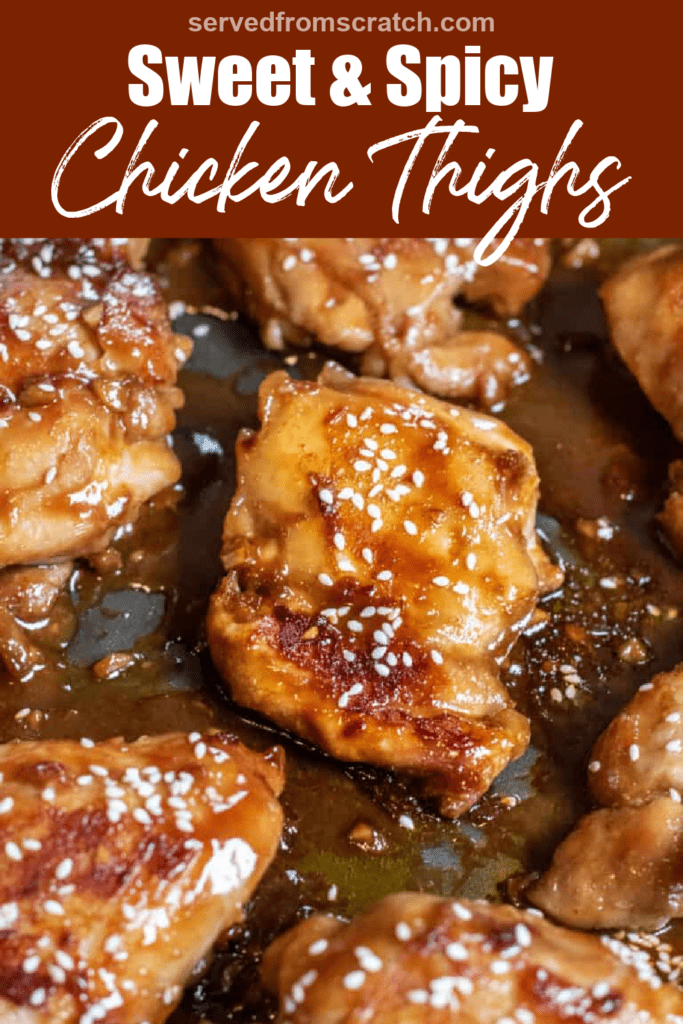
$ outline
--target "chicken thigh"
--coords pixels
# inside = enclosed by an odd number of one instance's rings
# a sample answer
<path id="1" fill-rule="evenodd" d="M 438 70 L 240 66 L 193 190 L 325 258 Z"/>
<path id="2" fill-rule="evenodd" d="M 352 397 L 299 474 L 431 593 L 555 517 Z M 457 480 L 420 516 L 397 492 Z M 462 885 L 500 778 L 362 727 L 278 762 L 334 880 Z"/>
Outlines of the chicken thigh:
<path id="1" fill-rule="evenodd" d="M 0 1020 L 5 1024 L 159 1024 L 170 1014 L 190 973 L 220 935 L 241 917 L 241 910 L 276 852 L 283 819 L 277 797 L 282 787 L 281 753 L 276 750 L 262 756 L 250 751 L 224 733 L 145 737 L 128 745 L 120 740 L 17 742 L 0 747 Z"/>
<path id="2" fill-rule="evenodd" d="M 683 246 L 669 245 L 634 258 L 605 283 L 601 292 L 613 343 L 654 407 L 665 417 L 678 440 L 683 440 Z M 679 459 L 671 464 L 669 472 L 670 493 L 658 518 L 672 546 L 679 555 L 683 554 L 683 463 Z"/>
<path id="3" fill-rule="evenodd" d="M 545 239 L 517 239 L 493 265 L 481 268 L 472 257 L 479 239 L 367 238 L 230 238 L 214 240 L 223 276 L 239 306 L 259 325 L 265 346 L 278 350 L 286 344 L 309 345 L 314 338 L 332 348 L 363 354 L 362 371 L 368 375 L 387 376 L 404 385 L 415 385 L 442 397 L 475 398 L 489 405 L 502 398 L 511 386 L 528 378 L 530 362 L 526 353 L 499 332 L 462 330 L 462 316 L 453 299 L 484 305 L 498 316 L 515 316 L 544 283 L 551 262 Z"/>
<path id="4" fill-rule="evenodd" d="M 589 783 L 594 798 L 604 807 L 585 816 L 557 849 L 550 868 L 528 893 L 532 902 L 561 922 L 585 928 L 629 928 L 658 929 L 683 912 L 683 755 L 683 665 L 643 686 L 597 741 L 589 767 Z"/>
<path id="5" fill-rule="evenodd" d="M 683 441 L 683 246 L 669 245 L 628 261 L 602 286 L 601 293 L 613 344 L 653 405 L 667 420 L 677 438 Z"/>
<path id="6" fill-rule="evenodd" d="M 673 986 L 662 983 L 640 963 L 636 969 L 620 959 L 618 942 L 608 947 L 595 937 L 569 932 L 528 913 L 505 906 L 405 893 L 385 898 L 348 924 L 326 917 L 312 917 L 277 939 L 266 953 L 263 970 L 265 983 L 280 997 L 280 1024 L 345 1024 L 364 1021 L 383 1024 L 597 1024 L 680 1024 L 683 1020 L 683 994 Z"/>
<path id="7" fill-rule="evenodd" d="M 131 253 L 126 239 L 66 240 L 5 239 L 0 246 L 0 566 L 65 560 L 103 548 L 119 528 L 131 522 L 144 501 L 179 478 L 180 466 L 167 441 L 183 397 L 175 385 L 177 372 L 190 353 L 190 341 L 172 332 L 164 304 L 151 277 L 133 270 L 125 257 Z"/>
<path id="8" fill-rule="evenodd" d="M 212 656 L 236 701 L 261 712 L 339 758 L 397 768 L 420 776 L 445 815 L 458 816 L 483 794 L 503 767 L 527 748 L 528 721 L 516 711 L 498 676 L 498 664 L 531 616 L 539 594 L 555 588 L 562 579 L 541 548 L 534 527 L 538 480 L 530 447 L 501 422 L 380 381 L 356 378 L 336 368 L 327 368 L 317 383 L 299 383 L 278 372 L 266 379 L 260 391 L 261 431 L 243 433 L 238 442 L 238 487 L 224 524 L 223 559 L 226 575 L 211 602 L 207 629 Z"/>

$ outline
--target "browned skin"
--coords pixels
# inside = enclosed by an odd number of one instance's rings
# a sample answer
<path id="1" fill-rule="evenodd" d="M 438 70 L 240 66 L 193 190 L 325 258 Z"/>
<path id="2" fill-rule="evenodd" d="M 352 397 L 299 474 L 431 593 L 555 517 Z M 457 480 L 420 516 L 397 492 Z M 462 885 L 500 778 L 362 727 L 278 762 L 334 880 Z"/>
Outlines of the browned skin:
<path id="1" fill-rule="evenodd" d="M 181 468 L 167 441 L 183 396 L 175 386 L 177 371 L 190 353 L 190 340 L 172 333 L 166 309 L 151 277 L 131 269 L 125 258 L 130 252 L 125 240 L 42 240 L 5 240 L 0 244 L 0 566 L 63 560 L 103 548 L 116 530 L 132 521 L 143 501 L 178 479 Z"/>
<path id="2" fill-rule="evenodd" d="M 528 913 L 483 902 L 453 901 L 433 896 L 404 893 L 385 898 L 348 924 L 326 917 L 312 917 L 278 939 L 265 954 L 263 971 L 266 984 L 280 997 L 280 1022 L 291 1024 L 422 1024 L 608 1024 L 679 1024 L 683 1019 L 683 994 L 672 985 L 656 985 L 656 980 L 626 965 L 619 956 L 619 943 L 566 931 Z"/>
<path id="3" fill-rule="evenodd" d="M 498 677 L 497 660 L 505 654 L 533 612 L 537 595 L 558 585 L 561 577 L 541 549 L 533 526 L 539 484 L 530 447 L 502 423 L 380 381 L 358 378 L 329 367 L 318 383 L 296 383 L 281 372 L 269 376 L 260 391 L 261 431 L 243 432 L 238 443 L 238 487 L 224 524 L 223 561 L 227 574 L 211 602 L 207 628 L 213 658 L 236 702 L 256 709 L 341 759 L 398 768 L 422 776 L 427 792 L 440 797 L 442 813 L 454 817 L 473 804 L 510 760 L 522 753 L 528 742 L 528 722 L 514 708 Z"/>
<path id="4" fill-rule="evenodd" d="M 597 741 L 589 768 L 589 784 L 594 797 L 605 808 L 587 815 L 557 849 L 547 874 L 530 890 L 530 900 L 561 922 L 585 928 L 630 928 L 657 929 L 683 913 L 683 807 L 680 800 L 683 787 L 683 665 L 643 686 Z"/>
<path id="5" fill-rule="evenodd" d="M 404 385 L 416 385 L 441 397 L 474 398 L 490 405 L 503 397 L 511 386 L 527 378 L 530 366 L 527 354 L 502 335 L 486 331 L 462 331 L 462 315 L 453 302 L 457 298 L 486 307 L 501 316 L 513 316 L 538 292 L 548 274 L 550 259 L 545 239 L 517 239 L 491 267 L 479 267 L 472 258 L 478 239 L 368 238 L 232 238 L 215 240 L 223 276 L 238 304 L 259 325 L 265 346 L 281 350 L 285 344 L 308 345 L 315 339 L 332 348 L 364 354 L 363 373 L 376 376 L 387 376 Z"/>
<path id="6" fill-rule="evenodd" d="M 670 245 L 629 261 L 602 286 L 601 293 L 614 345 L 654 406 L 668 421 L 678 439 L 683 441 L 683 247 Z"/>
<path id="7" fill-rule="evenodd" d="M 283 779 L 281 751 L 262 756 L 252 752 L 224 733 L 162 735 L 126 745 L 118 739 L 87 746 L 75 741 L 17 742 L 0 747 L 0 1018 L 3 1024 L 139 1024 L 159 1024 L 170 1014 L 191 971 L 225 929 L 240 919 L 242 909 L 277 850 L 283 816 L 277 799 Z"/>

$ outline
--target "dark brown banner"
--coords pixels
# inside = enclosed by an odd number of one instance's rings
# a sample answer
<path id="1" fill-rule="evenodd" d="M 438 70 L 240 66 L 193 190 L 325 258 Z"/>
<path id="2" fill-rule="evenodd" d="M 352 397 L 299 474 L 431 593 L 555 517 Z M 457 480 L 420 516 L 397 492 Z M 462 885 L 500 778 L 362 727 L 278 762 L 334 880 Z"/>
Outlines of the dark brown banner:
<path id="1" fill-rule="evenodd" d="M 3 234 L 204 236 L 219 235 L 469 235 L 518 233 L 524 235 L 675 236 L 683 232 L 680 196 L 679 53 L 683 14 L 679 5 L 622 6 L 584 1 L 567 6 L 527 0 L 519 4 L 482 1 L 459 8 L 428 3 L 310 5 L 202 3 L 167 5 L 121 2 L 106 8 L 75 0 L 69 5 L 13 5 L 5 12 L 5 81 L 15 88 L 5 107 L 6 143 L 2 170 Z"/>

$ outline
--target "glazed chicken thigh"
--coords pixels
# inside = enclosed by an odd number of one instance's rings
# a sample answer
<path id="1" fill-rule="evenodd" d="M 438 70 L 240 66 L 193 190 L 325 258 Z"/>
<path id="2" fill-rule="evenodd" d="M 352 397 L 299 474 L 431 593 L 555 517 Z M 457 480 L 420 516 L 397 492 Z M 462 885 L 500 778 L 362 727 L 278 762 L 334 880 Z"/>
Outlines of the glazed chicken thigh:
<path id="1" fill-rule="evenodd" d="M 657 929 L 683 913 L 683 754 L 683 665 L 646 683 L 596 742 L 589 767 L 589 783 L 593 795 L 602 808 L 586 815 L 558 848 L 548 871 L 530 890 L 529 899 L 560 922 L 586 928 L 630 928 Z"/>
<path id="2" fill-rule="evenodd" d="M 279 351 L 286 344 L 309 345 L 314 338 L 331 348 L 363 354 L 362 372 L 375 376 L 388 376 L 400 384 L 413 385 L 443 397 L 476 398 L 489 405 L 501 398 L 511 386 L 528 378 L 530 363 L 525 352 L 499 332 L 462 330 L 462 315 L 453 303 L 455 298 L 482 305 L 501 316 L 515 316 L 542 286 L 551 264 L 545 239 L 517 239 L 493 265 L 481 268 L 472 258 L 479 239 L 367 238 L 231 238 L 214 240 L 223 276 L 240 307 L 259 325 L 265 346 Z"/>
<path id="3" fill-rule="evenodd" d="M 183 396 L 175 386 L 177 372 L 190 353 L 190 341 L 172 332 L 165 306 L 151 277 L 130 268 L 128 240 L 4 240 L 0 246 L 0 566 L 65 560 L 103 548 L 119 528 L 132 522 L 142 502 L 179 479 L 180 466 L 167 441 Z"/>
<path id="4" fill-rule="evenodd" d="M 683 441 L 683 246 L 670 245 L 633 259 L 605 283 L 601 292 L 613 343 L 654 407 L 665 417 L 678 440 Z M 683 554 L 683 462 L 677 460 L 671 464 L 669 472 L 670 494 L 658 519 L 670 542 L 679 555 Z"/>
<path id="5" fill-rule="evenodd" d="M 629 261 L 602 285 L 601 293 L 613 344 L 653 405 L 667 420 L 678 439 L 683 441 L 683 246 L 669 245 Z"/>
<path id="6" fill-rule="evenodd" d="M 263 970 L 265 983 L 280 997 L 280 1024 L 347 1024 L 364 1021 L 387 1024 L 585 1024 L 679 1024 L 683 1019 L 683 994 L 672 985 L 664 985 L 644 968 L 634 969 L 618 958 L 619 944 L 611 941 L 611 949 L 596 938 L 562 930 L 535 916 L 506 906 L 444 899 L 435 896 L 404 893 L 385 898 L 348 924 L 326 917 L 311 917 L 280 937 L 266 953 Z"/>
<path id="7" fill-rule="evenodd" d="M 3 1024 L 160 1024 L 173 1009 L 192 970 L 227 927 L 240 920 L 241 910 L 276 852 L 283 818 L 277 798 L 283 783 L 280 751 L 257 755 L 223 733 L 146 737 L 128 745 L 120 740 L 17 742 L 0 747 L 0 1017 Z"/>
<path id="8" fill-rule="evenodd" d="M 525 750 L 530 730 L 499 680 L 497 666 L 532 614 L 538 594 L 556 588 L 561 578 L 540 547 L 534 526 L 538 481 L 530 447 L 502 423 L 382 381 L 356 378 L 337 368 L 327 368 L 317 383 L 298 383 L 280 371 L 266 379 L 260 391 L 261 431 L 243 433 L 238 442 L 238 487 L 224 524 L 223 559 L 226 575 L 211 602 L 207 629 L 212 656 L 236 701 L 261 712 L 339 758 L 397 768 L 420 776 L 446 816 L 458 816 L 482 795 L 502 768 Z"/>

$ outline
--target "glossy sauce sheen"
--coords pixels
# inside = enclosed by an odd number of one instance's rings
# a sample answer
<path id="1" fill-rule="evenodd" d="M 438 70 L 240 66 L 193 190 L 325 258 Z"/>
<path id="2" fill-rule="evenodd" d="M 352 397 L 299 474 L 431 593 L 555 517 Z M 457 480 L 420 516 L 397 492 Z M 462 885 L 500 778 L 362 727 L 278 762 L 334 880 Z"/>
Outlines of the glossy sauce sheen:
<path id="1" fill-rule="evenodd" d="M 284 800 L 287 822 L 280 852 L 253 901 L 246 928 L 238 928 L 172 1017 L 174 1024 L 266 1021 L 274 1008 L 258 980 L 258 960 L 269 940 L 309 910 L 348 914 L 360 911 L 384 894 L 410 888 L 443 895 L 498 897 L 501 883 L 546 867 L 554 846 L 588 805 L 584 767 L 594 739 L 640 684 L 683 657 L 682 572 L 656 534 L 653 518 L 665 495 L 666 467 L 678 451 L 667 425 L 655 414 L 606 342 L 595 281 L 589 272 L 558 272 L 530 312 L 528 324 L 513 325 L 512 334 L 539 347 L 544 356 L 527 383 L 514 390 L 500 416 L 533 446 L 541 482 L 540 529 L 553 556 L 567 563 L 563 592 L 541 601 L 542 613 L 507 656 L 502 682 L 532 722 L 532 747 L 519 763 L 511 765 L 477 806 L 456 823 L 439 818 L 416 786 L 379 770 L 346 767 L 285 739 L 287 766 Z M 283 357 L 266 354 L 242 323 L 181 315 L 174 329 L 192 334 L 196 351 L 179 381 L 187 399 L 175 435 L 175 450 L 183 464 L 183 492 L 169 491 L 143 513 L 133 531 L 120 541 L 105 575 L 82 563 L 48 618 L 39 621 L 30 634 L 43 656 L 25 683 L 7 681 L 0 697 L 0 738 L 104 737 L 222 727 L 262 750 L 281 737 L 273 728 L 234 710 L 221 692 L 203 640 L 203 621 L 210 593 L 219 579 L 221 525 L 234 489 L 234 444 L 240 427 L 256 427 L 256 387 L 266 373 L 283 367 Z M 292 374 L 313 378 L 323 364 L 319 354 L 305 354 L 284 367 Z M 663 936 L 683 953 L 676 925 Z"/>

